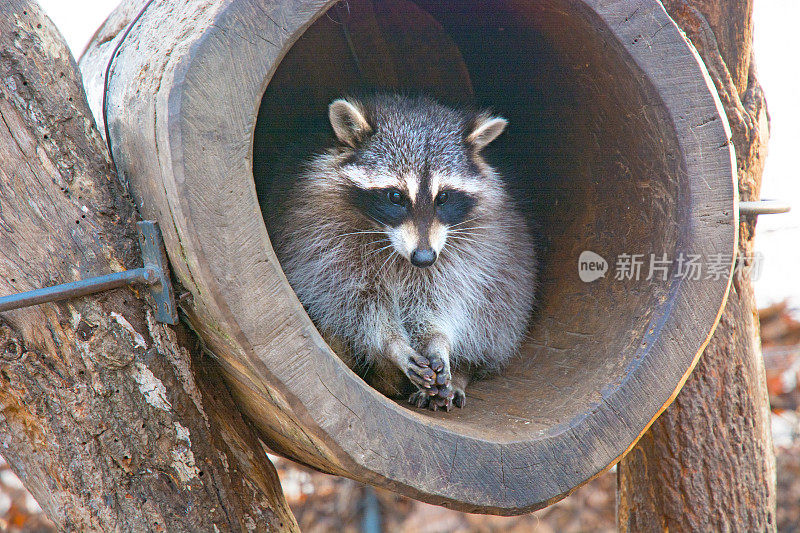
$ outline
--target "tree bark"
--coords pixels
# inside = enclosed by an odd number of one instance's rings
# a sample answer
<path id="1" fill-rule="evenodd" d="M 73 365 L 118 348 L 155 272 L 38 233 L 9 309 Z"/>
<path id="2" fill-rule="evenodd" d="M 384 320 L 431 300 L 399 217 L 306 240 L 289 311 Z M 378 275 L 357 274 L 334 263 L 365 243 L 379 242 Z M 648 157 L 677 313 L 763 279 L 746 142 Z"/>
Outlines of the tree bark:
<path id="1" fill-rule="evenodd" d="M 122 289 L 100 295 L 0 314 L 0 442 L 2 453 L 60 531 L 275 531 L 298 530 L 281 492 L 277 475 L 259 440 L 239 414 L 213 362 L 203 356 L 199 340 L 183 326 L 167 327 L 154 321 L 146 291 Z M 0 272 L 0 295 L 142 266 L 135 230 L 136 209 L 114 174 L 105 145 L 92 120 L 77 67 L 59 34 L 34 1 L 0 0 Z"/>
<path id="2" fill-rule="evenodd" d="M 618 518 L 620 531 L 770 531 L 776 528 L 775 462 L 770 429 L 769 402 L 759 344 L 759 332 L 754 296 L 748 268 L 742 268 L 735 274 L 730 295 L 719 325 L 693 373 L 673 403 L 618 466 Z M 666 9 L 698 50 L 709 71 L 730 121 L 737 158 L 740 199 L 758 200 L 768 135 L 767 107 L 756 76 L 752 53 L 752 0 L 662 0 Z M 754 218 L 740 221 L 739 258 L 749 267 L 753 250 Z"/>

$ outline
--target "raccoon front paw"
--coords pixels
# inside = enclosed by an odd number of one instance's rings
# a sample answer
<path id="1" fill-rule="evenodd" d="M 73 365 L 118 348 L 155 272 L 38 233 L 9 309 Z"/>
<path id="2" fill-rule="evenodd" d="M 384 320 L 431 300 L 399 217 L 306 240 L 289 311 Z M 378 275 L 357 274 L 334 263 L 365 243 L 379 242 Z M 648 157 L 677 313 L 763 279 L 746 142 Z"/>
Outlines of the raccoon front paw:
<path id="1" fill-rule="evenodd" d="M 455 406 L 462 409 L 466 403 L 466 397 L 463 389 L 450 387 L 443 387 L 438 389 L 435 395 L 431 395 L 429 391 L 423 390 L 417 391 L 410 396 L 408 400 L 410 404 L 420 408 L 428 408 L 434 411 L 442 409 L 448 412 Z"/>
<path id="2" fill-rule="evenodd" d="M 451 386 L 452 377 L 449 366 L 441 359 L 431 358 L 431 369 L 436 373 L 434 383 L 439 389 L 445 389 Z"/>
<path id="3" fill-rule="evenodd" d="M 418 390 L 410 395 L 408 402 L 413 405 L 419 408 L 427 408 L 430 404 L 432 398 L 427 391 L 422 390 Z"/>
<path id="4" fill-rule="evenodd" d="M 439 409 L 443 409 L 448 412 L 451 410 L 454 404 L 454 400 L 456 395 L 456 391 L 450 384 L 439 388 L 436 395 L 431 397 L 430 408 L 435 411 Z"/>
<path id="5" fill-rule="evenodd" d="M 454 392 L 453 404 L 459 408 L 463 408 L 466 404 L 466 397 L 464 389 L 455 388 Z"/>
<path id="6" fill-rule="evenodd" d="M 434 381 L 433 382 L 435 386 L 440 388 L 449 386 L 451 382 L 451 375 L 449 361 L 444 357 L 433 351 L 429 351 L 425 356 L 425 360 L 429 361 L 428 367 L 435 373 Z"/>
<path id="7" fill-rule="evenodd" d="M 431 363 L 427 357 L 414 353 L 409 356 L 405 369 L 405 373 L 411 382 L 418 387 L 426 390 L 426 394 L 435 394 L 436 390 L 435 383 L 437 376 L 436 372 L 431 368 Z"/>

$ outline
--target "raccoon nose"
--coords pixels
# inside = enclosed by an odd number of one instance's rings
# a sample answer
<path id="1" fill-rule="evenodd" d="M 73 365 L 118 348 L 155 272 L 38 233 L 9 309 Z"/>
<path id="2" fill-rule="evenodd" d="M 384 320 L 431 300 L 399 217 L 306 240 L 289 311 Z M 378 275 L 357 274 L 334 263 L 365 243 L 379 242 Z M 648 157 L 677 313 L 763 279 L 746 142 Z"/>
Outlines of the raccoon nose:
<path id="1" fill-rule="evenodd" d="M 410 261 L 413 265 L 417 267 L 424 268 L 432 265 L 436 260 L 436 254 L 433 249 L 429 248 L 427 249 L 416 249 L 411 255 Z"/>

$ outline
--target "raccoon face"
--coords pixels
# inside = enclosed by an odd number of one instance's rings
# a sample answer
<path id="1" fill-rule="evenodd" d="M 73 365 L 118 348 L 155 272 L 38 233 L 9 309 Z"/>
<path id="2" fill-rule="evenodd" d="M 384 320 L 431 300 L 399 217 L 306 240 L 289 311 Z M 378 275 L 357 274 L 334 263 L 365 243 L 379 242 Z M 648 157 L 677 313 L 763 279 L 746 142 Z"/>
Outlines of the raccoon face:
<path id="1" fill-rule="evenodd" d="M 424 268 L 434 264 L 446 243 L 449 230 L 474 220 L 476 207 L 486 192 L 485 182 L 473 156 L 503 132 L 507 123 L 504 119 L 486 114 L 470 117 L 426 100 L 412 100 L 396 97 L 387 101 L 375 103 L 372 108 L 358 102 L 335 100 L 329 108 L 329 117 L 337 138 L 351 149 L 351 158 L 339 169 L 345 179 L 347 200 L 365 219 L 385 232 L 396 252 L 417 267 Z"/>
<path id="2" fill-rule="evenodd" d="M 425 268 L 434 263 L 445 244 L 449 227 L 455 226 L 469 219 L 477 201 L 475 196 L 465 191 L 447 187 L 433 188 L 423 180 L 408 176 L 404 179 L 398 179 L 396 185 L 388 187 L 370 188 L 354 187 L 350 188 L 350 202 L 371 220 L 377 222 L 385 231 L 395 250 L 415 266 Z"/>

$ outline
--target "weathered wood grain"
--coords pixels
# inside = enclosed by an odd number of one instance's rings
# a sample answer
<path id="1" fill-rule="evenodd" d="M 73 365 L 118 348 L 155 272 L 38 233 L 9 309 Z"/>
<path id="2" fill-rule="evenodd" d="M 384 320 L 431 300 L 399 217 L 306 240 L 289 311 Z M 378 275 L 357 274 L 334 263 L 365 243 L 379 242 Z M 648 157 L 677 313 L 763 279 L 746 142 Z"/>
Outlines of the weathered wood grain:
<path id="1" fill-rule="evenodd" d="M 474 97 L 480 104 L 495 103 L 513 120 L 501 153 L 511 159 L 542 226 L 545 264 L 540 309 L 525 346 L 506 373 L 475 385 L 467 410 L 447 414 L 422 412 L 390 401 L 365 385 L 325 344 L 286 281 L 270 245 L 254 182 L 253 153 L 265 139 L 255 134 L 257 122 L 271 121 L 281 105 L 258 117 L 263 95 L 273 98 L 269 81 L 309 77 L 281 67 L 316 63 L 302 55 L 325 35 L 325 10 L 335 2 L 291 0 L 275 2 L 191 0 L 180 4 L 152 3 L 120 49 L 109 84 L 109 125 L 117 163 L 143 213 L 160 221 L 177 277 L 193 297 L 187 313 L 223 367 L 240 406 L 273 449 L 320 469 L 393 489 L 417 498 L 470 511 L 518 513 L 541 507 L 564 496 L 617 460 L 676 395 L 717 322 L 731 279 L 613 280 L 614 259 L 618 253 L 726 255 L 729 275 L 738 232 L 731 135 L 706 70 L 658 1 L 583 1 L 415 2 L 414 10 L 424 9 L 451 38 L 430 54 L 466 71 L 467 76 L 416 74 L 435 79 L 445 95 Z M 381 13 L 395 21 L 408 2 L 381 2 L 381 10 L 364 14 L 363 42 L 351 31 L 352 48 L 369 73 L 392 48 L 380 32 Z M 325 108 L 331 95 L 347 89 L 354 70 L 349 59 L 331 62 L 306 84 L 310 116 Z M 81 62 L 94 110 L 102 96 L 102 74 L 120 24 L 110 22 L 98 33 Z M 575 270 L 579 253 L 589 248 L 606 255 L 613 272 L 593 284 L 581 283 Z M 406 72 L 395 65 L 394 73 L 370 74 L 370 83 L 391 85 Z M 550 90 L 538 78 L 556 83 Z M 360 57 L 373 48 L 377 57 Z"/>
<path id="2" fill-rule="evenodd" d="M 240 416 L 216 366 L 201 355 L 196 338 L 181 326 L 173 329 L 156 323 L 144 295 L 136 290 L 122 289 L 104 294 L 4 313 L 0 317 L 0 439 L 2 453 L 60 531 L 251 531 L 296 530 L 296 523 L 283 497 L 276 473 L 256 436 Z M 16 0 L 0 2 L 0 259 L 0 295 L 141 266 L 135 226 L 139 214 L 113 172 L 106 148 L 87 105 L 79 71 L 61 36 L 34 1 Z"/>
<path id="3" fill-rule="evenodd" d="M 776 527 L 775 463 L 769 422 L 769 403 L 762 360 L 760 356 L 758 325 L 753 290 L 747 269 L 737 274 L 722 319 L 693 374 L 675 401 L 618 466 L 620 531 L 774 531 Z M 664 0 L 665 7 L 686 33 L 704 60 L 732 127 L 732 139 L 736 149 L 740 200 L 758 200 L 768 134 L 766 106 L 752 59 L 752 2 L 717 0 Z M 738 254 L 743 258 L 752 258 L 754 221 L 753 217 L 741 222 Z"/>

